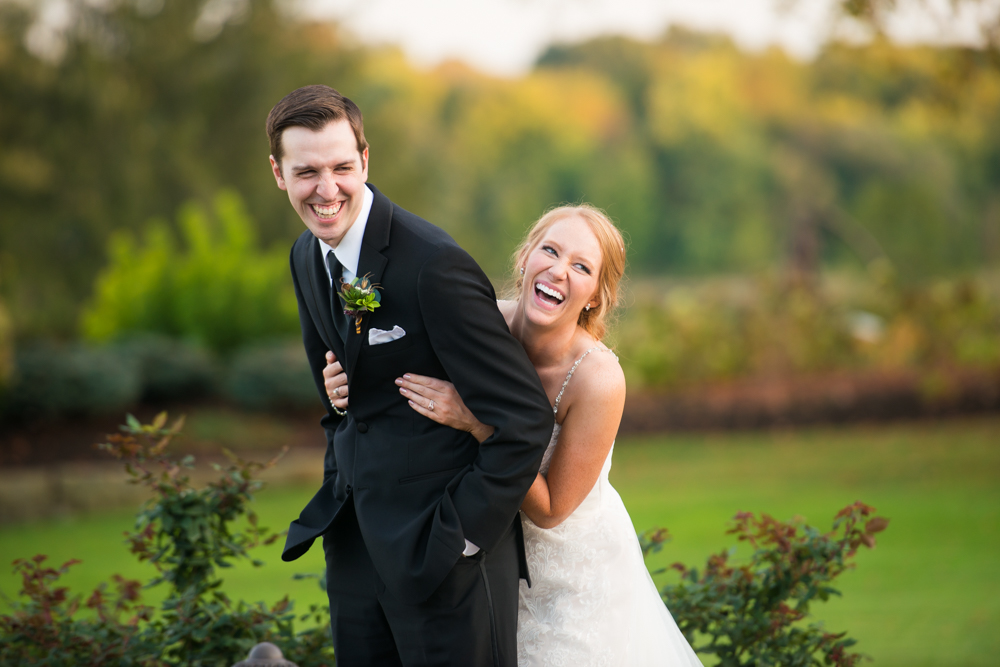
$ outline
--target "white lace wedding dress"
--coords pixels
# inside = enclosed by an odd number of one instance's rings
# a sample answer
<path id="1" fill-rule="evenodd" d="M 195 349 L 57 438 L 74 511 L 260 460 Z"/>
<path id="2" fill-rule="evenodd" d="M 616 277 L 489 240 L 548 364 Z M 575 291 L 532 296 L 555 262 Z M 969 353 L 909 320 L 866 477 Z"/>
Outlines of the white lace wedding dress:
<path id="1" fill-rule="evenodd" d="M 551 529 L 541 529 L 522 513 L 526 553 L 532 587 L 520 581 L 517 639 L 518 667 L 663 666 L 702 667 L 699 660 L 664 605 L 645 566 L 636 534 L 623 502 L 608 480 L 613 451 L 612 446 L 595 486 L 578 508 L 561 524 Z M 540 467 L 545 474 L 558 441 L 560 425 L 556 424 Z M 607 349 L 599 346 L 585 352 L 570 371 L 556 400 L 555 413 L 565 388 L 580 362 L 592 351 Z"/>

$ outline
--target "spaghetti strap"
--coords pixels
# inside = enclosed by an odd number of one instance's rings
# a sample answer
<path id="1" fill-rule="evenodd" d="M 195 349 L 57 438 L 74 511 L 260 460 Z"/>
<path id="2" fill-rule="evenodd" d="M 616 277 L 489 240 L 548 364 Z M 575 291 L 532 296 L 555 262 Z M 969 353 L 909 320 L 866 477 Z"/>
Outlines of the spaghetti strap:
<path id="1" fill-rule="evenodd" d="M 611 352 L 617 360 L 617 356 L 609 348 L 602 346 L 595 346 L 585 351 L 575 362 L 569 371 L 554 402 L 553 410 L 553 414 L 556 415 L 558 411 L 559 405 L 564 392 L 572 376 L 585 357 L 595 350 L 601 350 Z"/>

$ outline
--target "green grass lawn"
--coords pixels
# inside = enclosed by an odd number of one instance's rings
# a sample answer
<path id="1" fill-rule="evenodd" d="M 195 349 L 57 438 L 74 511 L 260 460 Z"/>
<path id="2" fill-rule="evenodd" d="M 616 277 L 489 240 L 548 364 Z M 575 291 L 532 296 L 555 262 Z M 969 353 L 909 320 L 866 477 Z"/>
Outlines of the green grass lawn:
<path id="1" fill-rule="evenodd" d="M 993 665 L 1000 650 L 1000 634 L 990 630 L 1000 624 L 1000 576 L 996 568 L 1000 537 L 1000 418 L 768 432 L 622 438 L 616 447 L 612 478 L 640 531 L 655 525 L 669 528 L 674 540 L 649 561 L 652 568 L 675 561 L 701 565 L 709 554 L 734 544 L 724 531 L 737 510 L 767 512 L 783 520 L 798 515 L 826 530 L 837 510 L 858 499 L 872 505 L 892 520 L 875 550 L 859 553 L 857 570 L 844 575 L 839 583 L 845 596 L 813 609 L 832 631 L 846 630 L 860 642 L 856 648 L 872 656 L 879 665 L 917 667 L 924 665 Z M 41 552 L 59 561 L 74 557 L 85 560 L 66 580 L 74 589 L 86 590 L 114 571 L 136 578 L 148 577 L 149 569 L 134 563 L 121 542 L 121 532 L 132 524 L 129 512 L 0 528 L 0 563 Z M 289 593 L 301 609 L 324 598 L 314 581 L 291 581 L 293 572 L 319 572 L 323 561 L 318 547 L 294 564 L 281 563 L 277 544 L 259 556 L 268 562 L 264 568 L 237 567 L 226 576 L 226 590 L 235 598 L 273 601 Z M 264 491 L 255 502 L 264 524 L 282 529 L 312 493 L 312 488 L 275 488 Z M 17 591 L 17 582 L 5 571 L 0 578 L 0 589 L 9 596 Z"/>

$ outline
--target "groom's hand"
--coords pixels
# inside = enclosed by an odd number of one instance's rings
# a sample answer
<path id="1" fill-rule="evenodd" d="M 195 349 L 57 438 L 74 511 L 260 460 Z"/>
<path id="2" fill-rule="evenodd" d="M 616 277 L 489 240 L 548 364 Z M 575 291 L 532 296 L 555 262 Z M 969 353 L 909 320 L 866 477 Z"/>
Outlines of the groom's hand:
<path id="1" fill-rule="evenodd" d="M 326 355 L 327 366 L 323 369 L 324 383 L 327 394 L 333 406 L 344 411 L 348 406 L 348 381 L 347 376 L 340 363 L 332 352 L 328 351 Z"/>

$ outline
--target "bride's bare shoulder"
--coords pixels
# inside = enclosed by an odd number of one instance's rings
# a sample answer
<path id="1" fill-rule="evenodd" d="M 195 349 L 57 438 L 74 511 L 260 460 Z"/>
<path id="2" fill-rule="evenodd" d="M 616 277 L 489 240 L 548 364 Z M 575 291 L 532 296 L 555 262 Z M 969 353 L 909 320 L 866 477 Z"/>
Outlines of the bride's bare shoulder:
<path id="1" fill-rule="evenodd" d="M 591 352 L 584 361 L 590 363 L 582 363 L 577 372 L 582 375 L 581 384 L 602 386 L 623 391 L 625 386 L 625 377 L 617 356 L 609 348 L 601 347 Z"/>
<path id="2" fill-rule="evenodd" d="M 601 347 L 590 352 L 577 368 L 567 386 L 566 392 L 569 405 L 599 406 L 611 402 L 623 401 L 626 390 L 625 376 L 616 355 L 609 349 Z"/>

